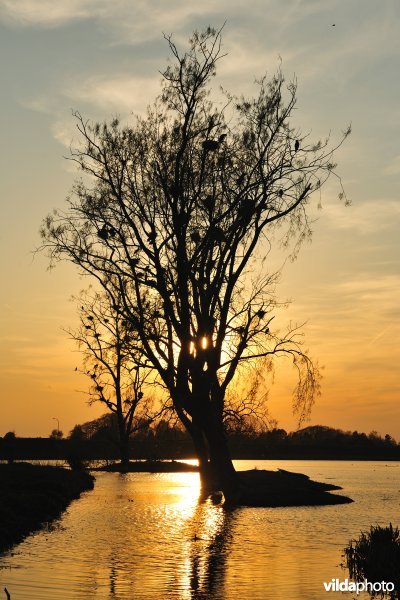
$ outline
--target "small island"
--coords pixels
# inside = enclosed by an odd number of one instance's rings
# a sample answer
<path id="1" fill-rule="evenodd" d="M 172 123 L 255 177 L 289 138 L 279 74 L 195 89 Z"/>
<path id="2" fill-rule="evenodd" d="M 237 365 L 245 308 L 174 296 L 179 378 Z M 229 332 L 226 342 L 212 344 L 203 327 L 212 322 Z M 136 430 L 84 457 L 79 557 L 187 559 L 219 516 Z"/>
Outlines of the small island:
<path id="1" fill-rule="evenodd" d="M 339 486 L 313 481 L 306 475 L 281 469 L 276 471 L 253 469 L 251 470 L 237 472 L 239 483 L 237 496 L 233 504 L 231 501 L 228 505 L 263 507 L 308 506 L 341 504 L 354 502 L 350 498 L 341 495 L 331 494 L 329 492 L 343 489 Z M 117 462 L 94 468 L 93 471 L 101 471 L 123 473 L 136 473 L 140 472 L 161 473 L 198 472 L 198 466 L 175 460 L 169 461 L 144 460 L 142 461 L 130 461 L 128 465 Z M 215 493 L 219 490 L 211 490 L 211 496 L 215 498 Z M 210 493 L 204 492 L 201 497 L 208 497 Z M 223 499 L 222 493 L 218 498 Z"/>

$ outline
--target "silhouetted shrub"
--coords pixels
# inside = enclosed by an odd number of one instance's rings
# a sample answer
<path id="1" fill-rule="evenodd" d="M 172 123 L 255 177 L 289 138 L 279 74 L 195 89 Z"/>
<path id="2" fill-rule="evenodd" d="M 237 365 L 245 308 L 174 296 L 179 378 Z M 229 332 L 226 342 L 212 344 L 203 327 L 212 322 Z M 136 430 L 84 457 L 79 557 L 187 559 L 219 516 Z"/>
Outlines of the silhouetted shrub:
<path id="1" fill-rule="evenodd" d="M 352 540 L 344 550 L 344 556 L 346 561 L 346 565 L 349 571 L 350 577 L 356 581 L 382 582 L 382 581 L 394 583 L 394 591 L 390 593 L 371 594 L 372 596 L 377 595 L 383 597 L 385 596 L 396 600 L 400 598 L 400 531 L 397 527 L 393 528 L 391 522 L 388 527 L 375 526 L 371 526 L 370 531 L 366 533 L 362 532 L 357 540 Z"/>
<path id="2" fill-rule="evenodd" d="M 76 471 L 86 471 L 88 467 L 88 461 L 84 461 L 82 457 L 77 455 L 78 454 L 71 454 L 68 458 L 67 456 L 66 462 L 71 469 L 71 470 Z"/>

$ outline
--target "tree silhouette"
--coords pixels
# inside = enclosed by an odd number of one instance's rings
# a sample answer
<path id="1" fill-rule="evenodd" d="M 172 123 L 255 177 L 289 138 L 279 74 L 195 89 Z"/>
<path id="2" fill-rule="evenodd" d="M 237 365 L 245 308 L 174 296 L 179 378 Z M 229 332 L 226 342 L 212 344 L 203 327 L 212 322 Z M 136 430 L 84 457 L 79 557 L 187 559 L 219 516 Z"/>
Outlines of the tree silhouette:
<path id="1" fill-rule="evenodd" d="M 54 439 L 59 440 L 63 438 L 63 433 L 61 430 L 57 429 L 53 429 L 50 434 L 49 437 L 50 439 Z"/>
<path id="2" fill-rule="evenodd" d="M 269 81 L 264 77 L 258 83 L 259 93 L 254 99 L 236 98 L 226 93 L 213 103 L 210 93 L 217 64 L 222 57 L 221 32 L 210 28 L 201 33 L 194 32 L 187 51 L 181 54 L 170 36 L 166 38 L 174 60 L 163 73 L 163 90 L 145 118 L 137 118 L 134 126 L 122 126 L 116 118 L 109 124 L 91 124 L 75 113 L 82 143 L 71 155 L 91 182 L 77 181 L 66 211 L 47 216 L 42 229 L 43 246 L 49 250 L 52 262 L 65 258 L 76 264 L 81 272 L 94 276 L 111 298 L 120 293 L 119 314 L 134 328 L 141 342 L 143 354 L 157 372 L 158 382 L 166 388 L 179 418 L 192 436 L 203 478 L 232 498 L 237 494 L 237 479 L 224 434 L 224 405 L 227 390 L 246 362 L 279 355 L 290 356 L 299 375 L 293 403 L 300 419 L 307 416 L 318 388 L 315 366 L 304 351 L 299 328 L 290 328 L 282 333 L 272 326 L 277 303 L 273 292 L 279 275 L 269 272 L 267 260 L 271 243 L 284 242 L 295 255 L 302 240 L 311 234 L 307 212 L 310 196 L 334 173 L 333 150 L 328 139 L 314 143 L 289 123 L 296 101 L 296 82 L 286 84 L 280 70 Z"/>
<path id="3" fill-rule="evenodd" d="M 80 325 L 76 330 L 66 330 L 71 338 L 76 341 L 83 355 L 83 368 L 79 371 L 92 379 L 89 391 L 90 403 L 99 402 L 115 415 L 118 429 L 120 455 L 122 468 L 126 468 L 129 462 L 130 448 L 130 436 L 145 423 L 149 424 L 164 411 L 162 404 L 155 414 L 152 410 L 153 400 L 146 385 L 151 377 L 152 370 L 142 353 L 141 343 L 136 331 L 115 307 L 115 296 L 113 297 L 114 307 L 110 302 L 110 298 L 104 293 L 84 291 L 77 300 Z"/>

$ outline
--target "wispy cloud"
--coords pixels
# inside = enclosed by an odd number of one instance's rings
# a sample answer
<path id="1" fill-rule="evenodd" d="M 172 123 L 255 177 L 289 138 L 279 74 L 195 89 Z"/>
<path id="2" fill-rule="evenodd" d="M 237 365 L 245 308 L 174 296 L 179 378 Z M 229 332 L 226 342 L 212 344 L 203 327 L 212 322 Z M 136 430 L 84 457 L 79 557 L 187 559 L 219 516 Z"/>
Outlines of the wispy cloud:
<path id="1" fill-rule="evenodd" d="M 391 176 L 400 174 L 400 155 L 395 156 L 390 162 L 383 170 L 383 174 Z"/>
<path id="2" fill-rule="evenodd" d="M 347 207 L 337 202 L 324 205 L 324 214 L 327 218 L 330 226 L 336 229 L 349 230 L 355 230 L 358 234 L 367 235 L 382 230 L 399 226 L 400 218 L 400 201 L 393 199 L 378 198 L 374 201 L 364 202 L 360 202 Z"/>
<path id="3" fill-rule="evenodd" d="M 0 0 L 0 20 L 4 23 L 22 27 L 32 27 L 52 28 L 61 26 L 77 20 L 88 19 L 101 21 L 119 32 L 116 41 L 122 37 L 125 43 L 130 38 L 133 43 L 145 39 L 150 39 L 161 31 L 175 30 L 192 18 L 198 17 L 199 13 L 211 13 L 218 10 L 212 0 L 205 0 L 200 8 L 192 1 L 184 5 L 178 0 L 174 0 L 166 4 L 160 0 L 149 3 L 142 0 L 116 0 L 112 3 L 106 0 Z"/>
<path id="4" fill-rule="evenodd" d="M 90 104 L 110 114 L 110 112 L 127 113 L 133 112 L 134 113 L 142 112 L 160 91 L 160 76 L 143 78 L 137 77 L 126 76 L 122 75 L 112 77 L 98 76 L 91 77 L 79 82 L 75 82 L 67 89 L 63 91 L 64 96 L 69 98 L 76 103 L 85 103 Z"/>
<path id="5" fill-rule="evenodd" d="M 20 26 L 30 26 L 55 27 L 68 22 L 79 19 L 87 18 L 99 11 L 99 8 L 105 4 L 104 0 L 69 0 L 66 2 L 63 0 L 0 0 L 0 18 L 3 22 Z"/>

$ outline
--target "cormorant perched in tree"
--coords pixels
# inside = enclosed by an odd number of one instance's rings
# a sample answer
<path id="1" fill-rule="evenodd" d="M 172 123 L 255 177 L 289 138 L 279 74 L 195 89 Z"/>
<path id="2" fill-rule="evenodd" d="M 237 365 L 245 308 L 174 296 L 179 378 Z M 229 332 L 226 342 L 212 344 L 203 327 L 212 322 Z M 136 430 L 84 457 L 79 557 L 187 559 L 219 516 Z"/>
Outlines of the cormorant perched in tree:
<path id="1" fill-rule="evenodd" d="M 243 173 L 237 178 L 236 183 L 239 188 L 243 183 L 245 179 L 245 173 Z"/>
<path id="2" fill-rule="evenodd" d="M 209 232 L 210 234 L 213 239 L 220 242 L 225 241 L 226 237 L 224 232 L 220 227 L 216 226 L 209 230 Z"/>
<path id="3" fill-rule="evenodd" d="M 191 236 L 191 240 L 196 243 L 199 243 L 201 239 L 201 237 L 198 231 L 196 230 L 192 232 L 190 238 Z"/>
<path id="4" fill-rule="evenodd" d="M 279 197 L 280 197 L 282 198 L 284 193 L 283 189 L 279 189 L 278 193 Z"/>
<path id="5" fill-rule="evenodd" d="M 296 153 L 299 149 L 300 145 L 300 141 L 298 140 L 295 141 L 295 147 L 294 145 L 295 151 Z"/>
<path id="6" fill-rule="evenodd" d="M 238 212 L 241 217 L 246 219 L 247 220 L 252 217 L 256 204 L 254 200 L 246 198 L 242 198 L 238 208 Z"/>
<path id="7" fill-rule="evenodd" d="M 139 259 L 137 258 L 131 258 L 133 259 L 129 259 L 129 263 L 132 268 L 136 267 L 139 263 Z"/>
<path id="8" fill-rule="evenodd" d="M 204 150 L 207 151 L 213 151 L 218 149 L 220 142 L 216 140 L 204 140 L 202 144 Z"/>
<path id="9" fill-rule="evenodd" d="M 218 142 L 221 143 L 224 141 L 227 135 L 228 134 L 221 134 L 219 137 Z"/>
<path id="10" fill-rule="evenodd" d="M 205 207 L 206 208 L 210 211 L 212 211 L 214 207 L 215 203 L 213 196 L 209 195 L 202 199 L 202 202 Z"/>
<path id="11" fill-rule="evenodd" d="M 106 225 L 102 225 L 104 226 L 99 230 L 97 232 L 98 237 L 99 237 L 105 241 L 108 239 L 109 235 Z"/>

